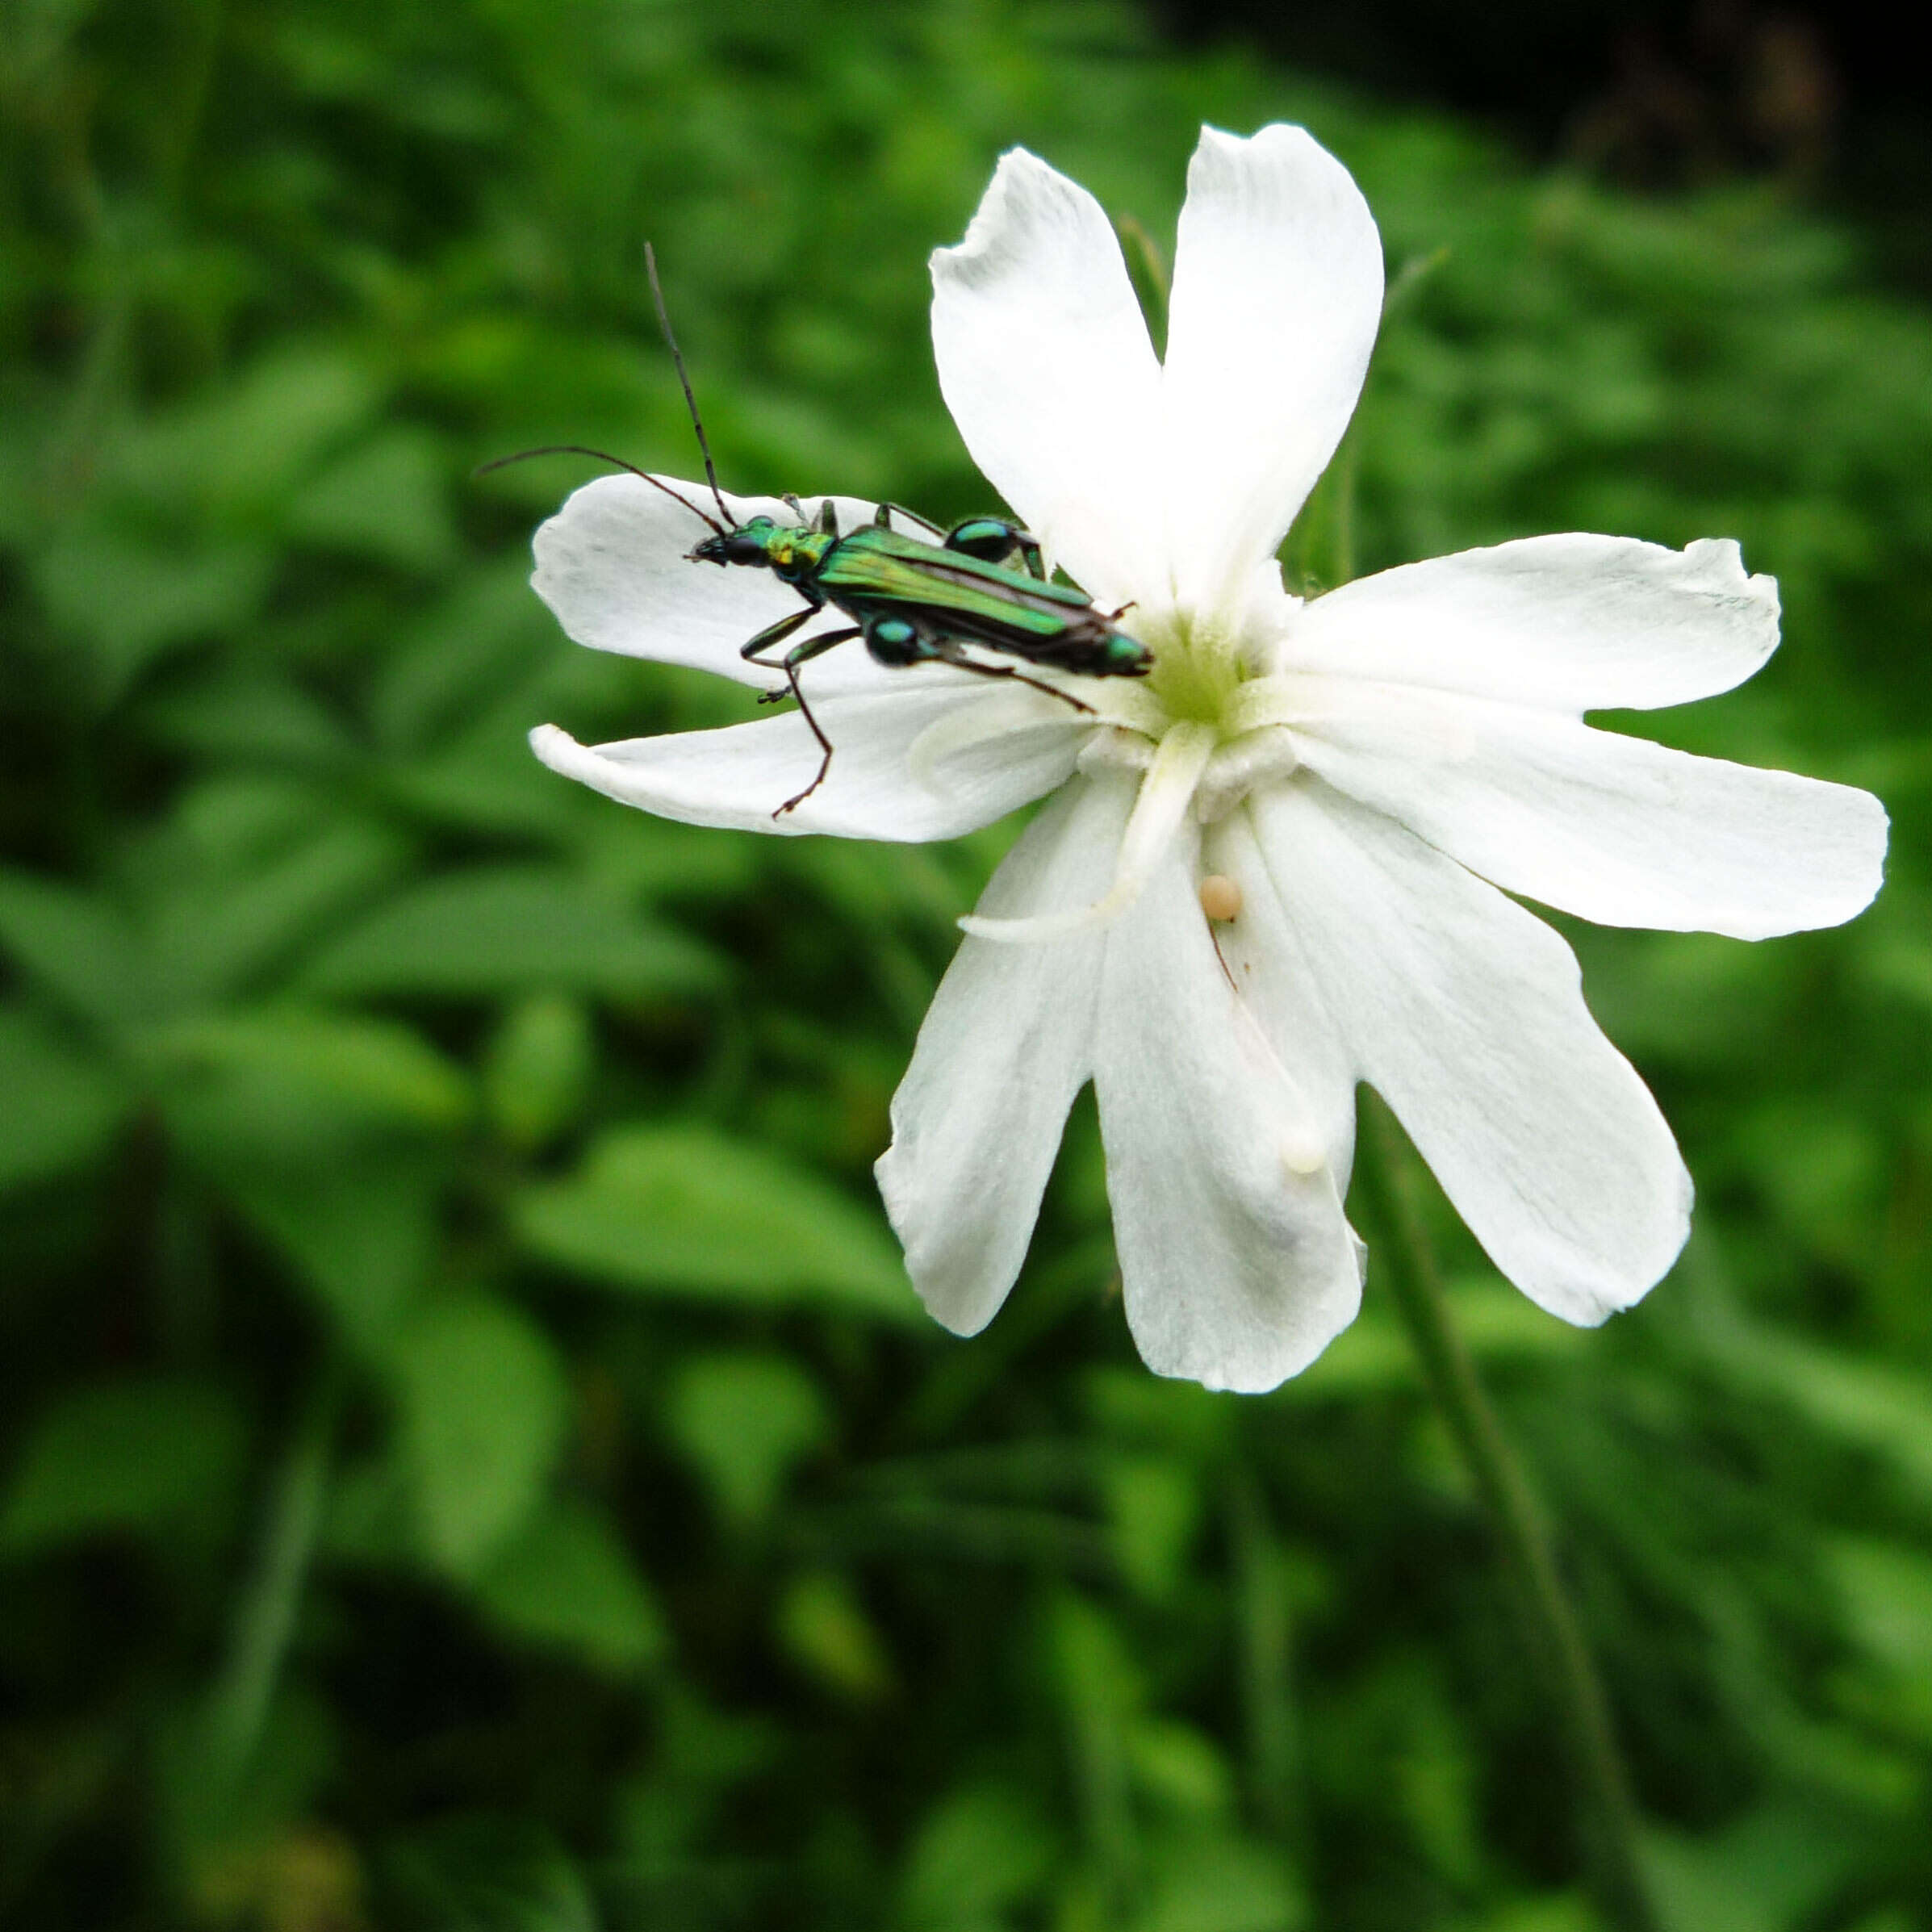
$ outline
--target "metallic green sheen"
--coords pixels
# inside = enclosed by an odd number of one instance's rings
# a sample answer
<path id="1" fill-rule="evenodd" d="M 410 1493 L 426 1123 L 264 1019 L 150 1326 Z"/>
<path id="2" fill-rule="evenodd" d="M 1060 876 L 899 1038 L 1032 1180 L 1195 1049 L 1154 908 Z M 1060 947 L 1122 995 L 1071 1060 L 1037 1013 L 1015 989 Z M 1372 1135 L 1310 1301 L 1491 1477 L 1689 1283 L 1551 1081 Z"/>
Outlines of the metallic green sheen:
<path id="1" fill-rule="evenodd" d="M 843 606 L 905 604 L 932 613 L 974 619 L 980 624 L 1048 642 L 1084 628 L 1078 621 L 1092 614 L 1087 599 L 1079 590 L 911 538 L 874 525 L 863 526 L 838 540 L 817 569 L 815 579 L 830 600 Z"/>
<path id="2" fill-rule="evenodd" d="M 891 527 L 888 505 L 876 521 L 844 533 L 838 529 L 828 504 L 813 520 L 781 524 L 763 514 L 702 541 L 692 551 L 693 561 L 766 567 L 799 592 L 809 610 L 780 620 L 748 642 L 742 654 L 751 661 L 797 631 L 810 611 L 831 606 L 849 616 L 880 663 L 896 665 L 935 659 L 993 675 L 1022 675 L 976 662 L 959 648 L 971 644 L 1039 666 L 1094 676 L 1144 675 L 1152 668 L 1152 654 L 1090 604 L 1083 591 L 1035 575 L 1039 550 L 1033 539 L 998 519 L 970 520 L 939 542 Z M 796 667 L 848 634 L 826 634 L 792 647 L 782 662 L 796 688 Z M 1018 567 L 973 553 L 1003 540 L 1020 550 L 1029 567 Z"/>

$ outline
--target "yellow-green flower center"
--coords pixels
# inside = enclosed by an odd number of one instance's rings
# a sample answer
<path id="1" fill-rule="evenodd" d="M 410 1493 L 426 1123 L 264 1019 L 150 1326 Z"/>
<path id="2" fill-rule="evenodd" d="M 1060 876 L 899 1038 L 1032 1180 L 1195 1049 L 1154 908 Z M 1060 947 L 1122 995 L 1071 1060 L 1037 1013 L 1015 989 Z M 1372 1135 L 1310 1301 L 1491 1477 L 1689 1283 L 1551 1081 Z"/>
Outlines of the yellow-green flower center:
<path id="1" fill-rule="evenodd" d="M 1236 693 L 1256 675 L 1245 640 L 1228 627 L 1177 609 L 1153 614 L 1135 629 L 1135 635 L 1154 653 L 1154 665 L 1146 680 L 1146 688 L 1170 723 L 1185 721 L 1207 725 L 1223 739 L 1248 727 L 1237 722 Z"/>

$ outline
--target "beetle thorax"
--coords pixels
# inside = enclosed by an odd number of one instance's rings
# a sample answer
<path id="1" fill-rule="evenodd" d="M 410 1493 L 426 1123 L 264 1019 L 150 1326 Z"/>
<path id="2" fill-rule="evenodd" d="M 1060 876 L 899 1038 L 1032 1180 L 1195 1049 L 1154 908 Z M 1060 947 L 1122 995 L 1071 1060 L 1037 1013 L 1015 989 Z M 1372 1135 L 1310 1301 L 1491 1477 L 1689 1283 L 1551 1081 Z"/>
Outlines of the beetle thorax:
<path id="1" fill-rule="evenodd" d="M 772 571 L 785 582 L 797 583 L 814 575 L 838 539 L 828 533 L 806 527 L 776 526 L 765 539 L 766 555 Z"/>

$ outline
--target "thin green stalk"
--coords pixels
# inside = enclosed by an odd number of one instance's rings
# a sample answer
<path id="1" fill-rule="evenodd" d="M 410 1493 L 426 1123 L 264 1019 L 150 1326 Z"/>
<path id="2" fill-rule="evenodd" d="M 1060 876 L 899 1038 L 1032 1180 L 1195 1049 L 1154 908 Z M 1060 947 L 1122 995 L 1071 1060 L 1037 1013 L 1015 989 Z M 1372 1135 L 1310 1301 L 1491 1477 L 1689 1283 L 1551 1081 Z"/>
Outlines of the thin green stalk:
<path id="1" fill-rule="evenodd" d="M 1260 1485 L 1245 1467 L 1237 1470 L 1229 1499 L 1240 1693 L 1254 1806 L 1259 1823 L 1304 1858 L 1309 1850 L 1300 1749 L 1292 1678 L 1292 1615 L 1284 1554 L 1268 1516 Z"/>
<path id="2" fill-rule="evenodd" d="M 230 1653 L 211 1696 L 207 1717 L 210 1763 L 218 1775 L 237 1779 L 246 1771 L 258 1744 L 294 1631 L 322 1517 L 338 1406 L 339 1375 L 332 1365 L 324 1368 L 303 1411 L 274 1485 L 257 1563 L 241 1598 Z"/>
<path id="3" fill-rule="evenodd" d="M 1476 1486 L 1512 1579 L 1526 1633 L 1558 1717 L 1586 1814 L 1592 1888 L 1604 1917 L 1620 1932 L 1662 1932 L 1641 1863 L 1638 1817 L 1600 1680 L 1561 1581 L 1546 1528 L 1523 1468 L 1508 1441 L 1450 1312 L 1416 1196 L 1412 1160 L 1389 1111 L 1378 1098 L 1364 1094 L 1364 1173 L 1385 1243 L 1386 1275 L 1435 1400 Z"/>

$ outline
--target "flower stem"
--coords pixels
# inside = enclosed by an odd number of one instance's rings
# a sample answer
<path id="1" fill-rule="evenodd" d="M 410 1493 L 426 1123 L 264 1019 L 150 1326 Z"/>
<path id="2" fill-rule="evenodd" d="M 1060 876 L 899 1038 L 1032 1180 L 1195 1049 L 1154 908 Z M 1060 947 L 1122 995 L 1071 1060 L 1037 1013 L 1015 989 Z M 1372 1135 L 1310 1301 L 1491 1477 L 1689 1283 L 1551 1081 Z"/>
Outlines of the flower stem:
<path id="1" fill-rule="evenodd" d="M 1364 1093 L 1364 1175 L 1387 1248 L 1391 1290 L 1434 1399 L 1476 1486 L 1512 1579 L 1525 1631 L 1561 1724 L 1578 1789 L 1585 1803 L 1592 1891 L 1608 1923 L 1619 1932 L 1662 1932 L 1640 1854 L 1638 1817 L 1601 1683 L 1560 1579 L 1547 1531 L 1521 1464 L 1510 1447 L 1465 1342 L 1453 1324 L 1416 1195 L 1413 1164 L 1392 1115 L 1378 1097 Z"/>
<path id="2" fill-rule="evenodd" d="M 284 1463 L 274 1482 L 255 1571 L 242 1595 L 229 1657 L 210 1698 L 207 1715 L 209 1763 L 213 1775 L 238 1784 L 249 1775 L 292 1639 L 325 1502 L 340 1393 L 340 1370 L 331 1362 L 325 1365 L 297 1424 Z"/>

